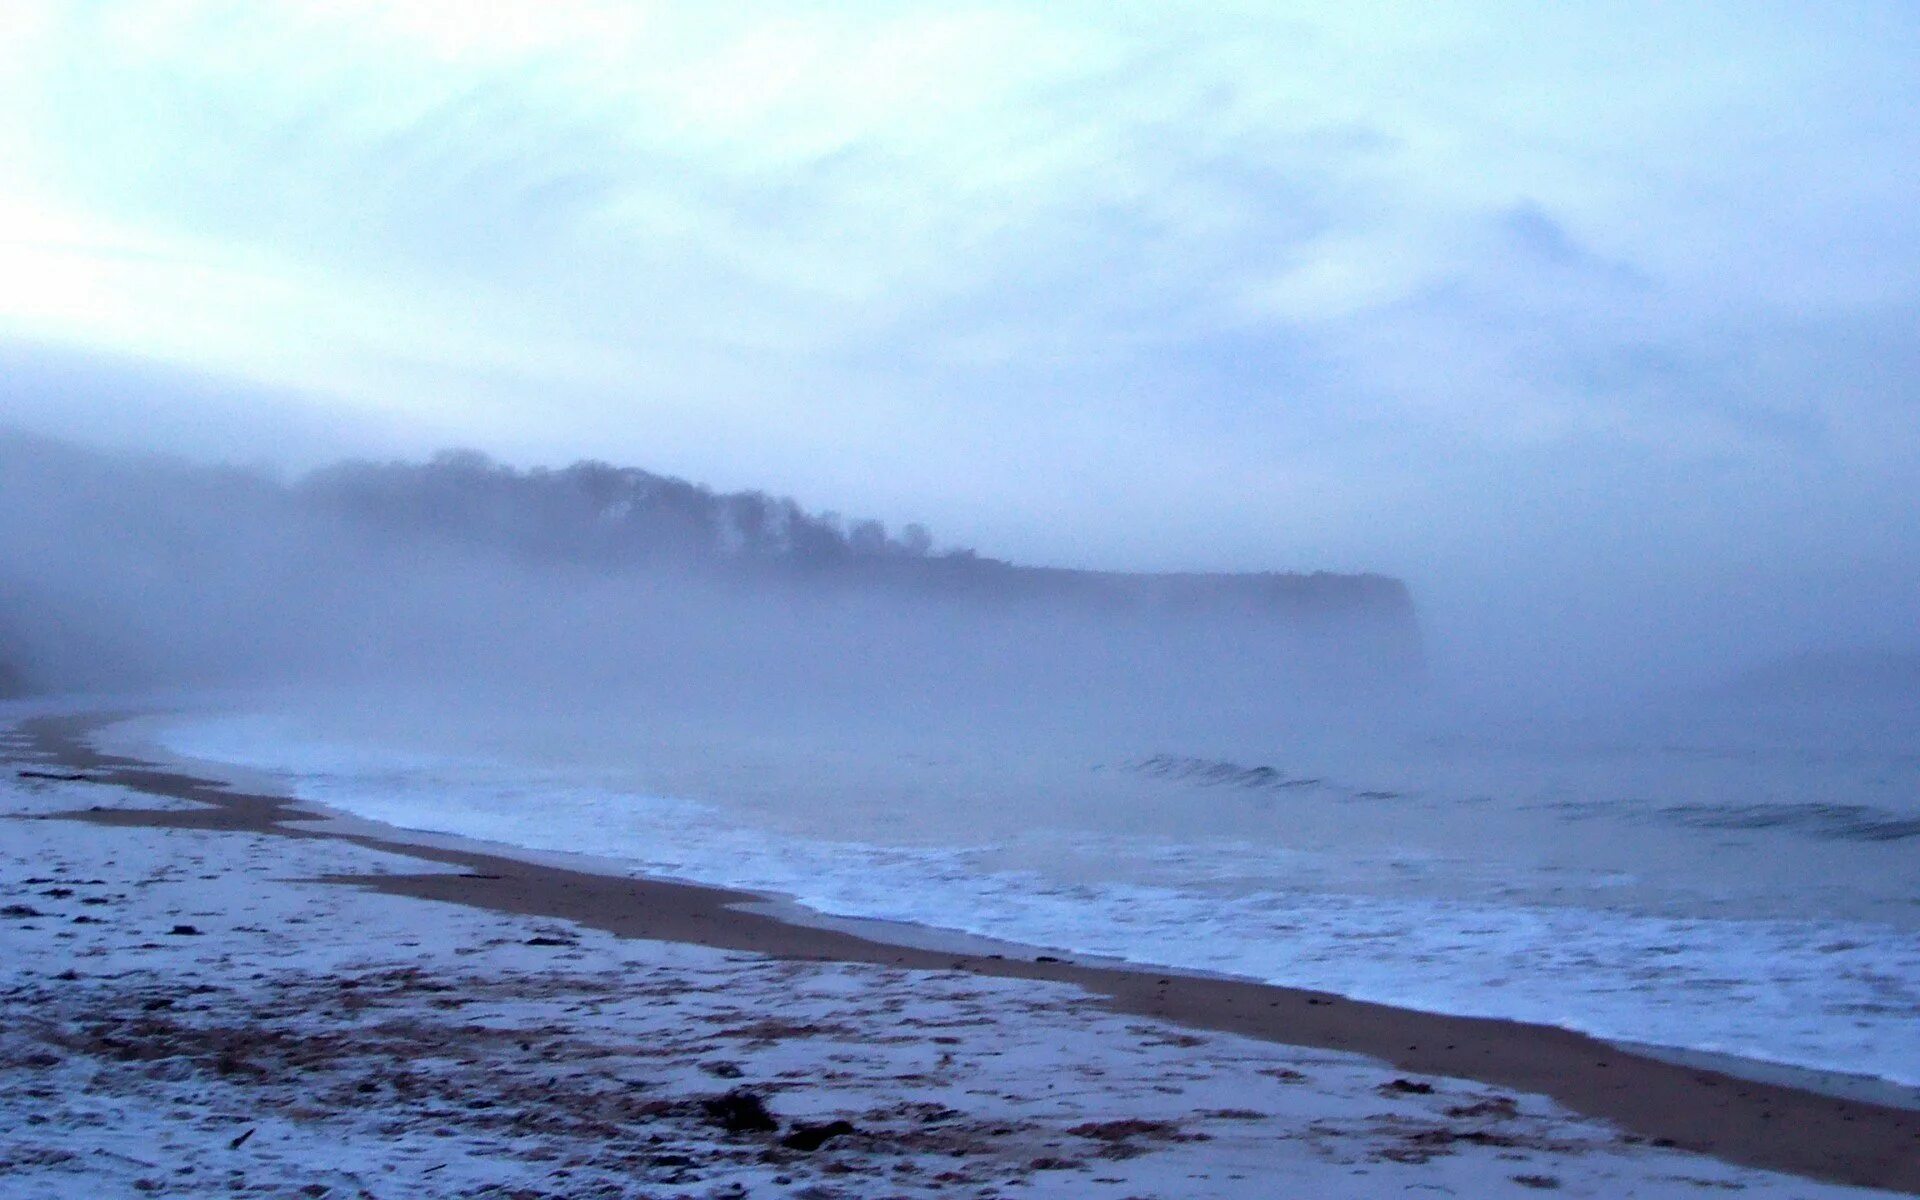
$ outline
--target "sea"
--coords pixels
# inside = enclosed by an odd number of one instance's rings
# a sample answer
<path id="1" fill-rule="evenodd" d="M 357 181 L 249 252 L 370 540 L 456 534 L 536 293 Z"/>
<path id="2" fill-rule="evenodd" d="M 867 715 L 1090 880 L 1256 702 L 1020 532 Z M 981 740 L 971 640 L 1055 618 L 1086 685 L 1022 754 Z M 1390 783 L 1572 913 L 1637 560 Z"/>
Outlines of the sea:
<path id="1" fill-rule="evenodd" d="M 1151 742 L 940 736 L 874 738 L 617 722 L 586 739 L 553 737 L 556 722 L 430 723 L 258 703 L 195 707 L 141 722 L 139 738 L 180 758 L 244 768 L 294 796 L 368 819 L 539 851 L 591 855 L 612 869 L 745 889 L 823 917 L 882 920 L 1080 955 L 1261 980 L 1417 1009 L 1556 1025 L 1678 1060 L 1920 1108 L 1920 749 L 1908 724 L 1826 722 L 1811 733 L 1784 721 L 1538 722 L 1478 730 L 1399 729 L 1344 738 L 1323 728 L 1212 740 L 1191 735 Z"/>

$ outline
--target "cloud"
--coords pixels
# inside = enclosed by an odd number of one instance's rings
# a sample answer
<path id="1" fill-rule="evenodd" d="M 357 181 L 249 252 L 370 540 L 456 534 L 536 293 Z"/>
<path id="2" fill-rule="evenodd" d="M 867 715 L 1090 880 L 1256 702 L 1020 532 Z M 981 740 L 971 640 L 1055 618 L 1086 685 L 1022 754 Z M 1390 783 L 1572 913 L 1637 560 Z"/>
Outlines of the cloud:
<path id="1" fill-rule="evenodd" d="M 1889 497 L 1911 495 L 1916 464 L 1896 430 L 1914 407 L 1920 235 L 1913 226 L 1916 82 L 1890 10 L 1876 6 L 1353 5 L 1234 5 L 1138 10 L 1089 5 L 502 3 L 247 4 L 15 4 L 0 146 L 18 167 L 0 197 L 0 332 L 195 365 L 525 459 L 592 453 L 938 525 L 960 539 L 1021 556 L 1128 565 L 1361 565 L 1468 582 L 1476 544 L 1520 548 L 1569 589 L 1624 521 L 1644 527 L 1617 549 L 1648 564 L 1692 560 L 1735 573 L 1767 541 L 1774 560 L 1831 557 L 1829 526 L 1887 531 L 1848 552 L 1899 558 Z M 1673 528 L 1645 529 L 1654 511 L 1691 514 Z M 1818 519 L 1775 510 L 1793 495 Z"/>

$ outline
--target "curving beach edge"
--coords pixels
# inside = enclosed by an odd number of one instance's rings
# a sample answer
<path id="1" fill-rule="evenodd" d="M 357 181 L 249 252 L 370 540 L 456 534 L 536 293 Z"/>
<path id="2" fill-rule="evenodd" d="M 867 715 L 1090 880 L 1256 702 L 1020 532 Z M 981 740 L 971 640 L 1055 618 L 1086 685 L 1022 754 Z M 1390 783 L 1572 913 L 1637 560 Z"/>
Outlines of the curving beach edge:
<path id="1" fill-rule="evenodd" d="M 1096 1196 L 1104 1179 L 1122 1194 L 1257 1195 L 1262 1171 L 1327 1171 L 1355 1196 L 1396 1192 L 1414 1180 L 1463 1170 L 1482 1194 L 1552 1188 L 1576 1194 L 1691 1194 L 1735 1184 L 1757 1194 L 1815 1195 L 1797 1180 L 1920 1195 L 1920 1112 L 1748 1080 L 1638 1055 L 1562 1029 L 1412 1011 L 1275 986 L 1112 964 L 1066 961 L 1037 949 L 988 952 L 889 942 L 860 931 L 780 920 L 757 895 L 581 868 L 330 816 L 305 802 L 239 788 L 99 747 L 93 739 L 116 714 L 28 718 L 6 746 L 9 782 L 37 801 L 7 815 L 34 829 L 139 839 L 150 856 L 192 852 L 208 887 L 205 911 L 219 912 L 221 848 L 280 846 L 286 872 L 249 883 L 255 900 L 273 886 L 324 890 L 349 907 L 357 896 L 444 903 L 380 910 L 432 924 L 448 905 L 550 931 L 501 944 L 547 942 L 573 960 L 555 978 L 595 967 L 586 937 L 611 934 L 609 945 L 669 943 L 721 952 L 744 973 L 875 968 L 882 974 L 844 976 L 837 1022 L 821 1023 L 790 974 L 779 987 L 745 987 L 762 1034 L 720 1042 L 788 1048 L 819 1043 L 824 1023 L 860 1043 L 861 1016 L 953 1061 L 1003 1038 L 1052 1038 L 1046 1023 L 1070 1012 L 1078 1036 L 1156 1048 L 1125 1070 L 1107 1060 L 1074 1080 L 1078 1116 L 1006 1110 L 1013 1091 L 1046 1092 L 1104 1051 L 1087 1050 L 1069 1066 L 1037 1058 L 1022 1068 L 983 1129 L 934 1149 L 890 1131 L 879 1106 L 836 1107 L 830 1062 L 790 1063 L 757 1093 L 777 1112 L 806 1076 L 813 1112 L 767 1131 L 714 1125 L 705 1102 L 756 1082 L 748 1064 L 700 1070 L 631 1123 L 689 1144 L 688 1120 L 717 1140 L 703 1152 L 662 1151 L 635 1177 L 671 1189 L 725 1178 L 775 1194 L 904 1195 L 932 1186 L 929 1153 L 966 1164 L 945 1186 Z M 35 914 L 5 921 L 0 933 L 20 938 L 54 928 L 56 900 L 85 900 L 24 848 L 8 901 Z M 925 1071 L 894 1071 L 894 1105 L 934 1104 L 954 1129 L 966 1124 L 958 1080 Z M 88 963 L 59 948 L 18 956 L 8 1005 L 47 1012 L 46 984 L 33 965 L 85 972 Z M 1284 1099 L 1184 1108 L 1180 1090 L 1218 1091 L 1227 1076 L 1249 1069 Z M 251 954 L 242 930 L 220 935 L 221 921 L 201 917 L 175 939 L 205 956 L 216 938 L 232 972 Z M 912 1006 L 985 984 L 997 989 L 937 1035 Z M 1192 1056 L 1214 1041 L 1293 1058 L 1211 1069 Z M 103 960 L 119 963 L 99 906 L 77 911 Z M 64 1037 L 67 1053 L 113 1057 L 115 1036 Z M 179 1002 L 143 993 L 135 1008 L 156 1026 Z M 375 858 L 302 874 L 305 863 L 346 851 Z M 508 1102 L 530 1114 L 564 1101 L 528 1095 Z M 800 1144 L 839 1121 L 849 1126 L 808 1150 Z M 610 1169 L 585 1150 L 576 1172 Z M 60 834 L 66 855 L 81 856 L 73 835 Z M 423 932 L 416 951 L 434 955 L 434 939 Z M 833 1161 L 846 1169 L 807 1179 Z"/>

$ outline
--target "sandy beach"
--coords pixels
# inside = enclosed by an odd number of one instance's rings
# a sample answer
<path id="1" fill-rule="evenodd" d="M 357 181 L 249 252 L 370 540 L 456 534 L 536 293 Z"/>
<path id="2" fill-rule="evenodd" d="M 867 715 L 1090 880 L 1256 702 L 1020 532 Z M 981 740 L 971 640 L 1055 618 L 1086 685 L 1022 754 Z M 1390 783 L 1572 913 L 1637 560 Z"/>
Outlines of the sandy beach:
<path id="1" fill-rule="evenodd" d="M 1431 1015 L 1253 983 L 1066 960 L 1036 951 L 965 952 L 777 918 L 759 898 L 409 834 L 95 748 L 99 718 L 36 718 L 7 735 L 0 846 L 7 1029 L 0 1047 L 0 1195 L 147 1194 L 637 1196 L 775 1195 L 1368 1196 L 1439 1190 L 1443 1194 L 1697 1195 L 1728 1190 L 1785 1197 L 1920 1192 L 1920 1114 L 1652 1061 L 1555 1028 Z"/>

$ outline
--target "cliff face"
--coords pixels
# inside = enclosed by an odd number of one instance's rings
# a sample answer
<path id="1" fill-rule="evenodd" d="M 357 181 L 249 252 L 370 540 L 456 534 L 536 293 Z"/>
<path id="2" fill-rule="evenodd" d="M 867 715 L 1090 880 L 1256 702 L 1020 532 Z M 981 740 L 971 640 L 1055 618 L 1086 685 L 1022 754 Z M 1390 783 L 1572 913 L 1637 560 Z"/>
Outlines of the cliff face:
<path id="1" fill-rule="evenodd" d="M 1014 594 L 1177 617 L 1276 620 L 1336 624 L 1347 620 L 1412 619 L 1411 595 L 1400 580 L 1373 574 L 1253 572 L 1125 573 L 1005 565 L 1004 580 Z"/>
<path id="2" fill-rule="evenodd" d="M 868 579 L 880 578 L 936 603 L 957 604 L 988 617 L 1074 620 L 1146 637 L 1153 643 L 1192 650 L 1263 655 L 1322 670 L 1357 671 L 1379 680 L 1408 680 L 1424 671 L 1423 645 L 1412 594 L 1401 580 L 1377 574 L 1250 572 L 1129 573 L 1026 566 L 961 553 L 903 562 L 876 563 L 861 574 Z"/>
<path id="3" fill-rule="evenodd" d="M 1238 625 L 1273 623 L 1286 627 L 1329 651 L 1349 658 L 1351 665 L 1394 676 L 1417 675 L 1424 667 L 1424 653 L 1412 595 L 1403 581 L 1378 574 L 1294 573 L 1238 573 L 1130 574 L 1088 573 L 1087 586 L 1110 591 L 1126 602 L 1172 619 L 1198 622 L 1219 621 Z"/>

